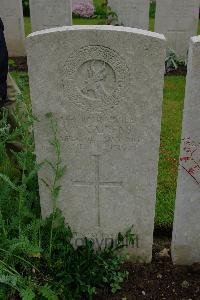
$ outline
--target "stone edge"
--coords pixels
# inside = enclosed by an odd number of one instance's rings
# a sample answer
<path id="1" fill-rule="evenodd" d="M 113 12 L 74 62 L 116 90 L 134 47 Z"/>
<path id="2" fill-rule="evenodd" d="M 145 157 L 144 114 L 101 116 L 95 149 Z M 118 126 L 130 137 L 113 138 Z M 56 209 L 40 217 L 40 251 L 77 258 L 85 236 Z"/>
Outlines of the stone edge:
<path id="1" fill-rule="evenodd" d="M 60 32 L 74 31 L 78 30 L 83 31 L 92 31 L 96 30 L 101 31 L 106 31 L 123 32 L 135 34 L 142 35 L 153 38 L 156 38 L 161 40 L 166 41 L 165 35 L 141 29 L 120 26 L 104 25 L 72 25 L 74 26 L 69 26 L 57 27 L 34 32 L 27 36 L 27 39 L 33 38 L 37 36 L 51 34 L 51 33 Z"/>

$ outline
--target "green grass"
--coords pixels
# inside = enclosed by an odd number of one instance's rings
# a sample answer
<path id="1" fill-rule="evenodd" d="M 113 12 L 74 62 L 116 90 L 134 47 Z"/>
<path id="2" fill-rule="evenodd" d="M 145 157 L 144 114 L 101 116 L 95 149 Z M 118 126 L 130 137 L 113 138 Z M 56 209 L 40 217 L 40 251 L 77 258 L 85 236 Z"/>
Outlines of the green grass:
<path id="1" fill-rule="evenodd" d="M 150 31 L 154 31 L 154 20 L 155 19 L 151 18 L 149 20 L 149 29 Z"/>
<path id="2" fill-rule="evenodd" d="M 16 71 L 11 73 L 12 77 L 14 78 L 18 85 L 18 86 L 23 94 L 24 101 L 25 101 L 27 105 L 29 105 L 31 104 L 30 99 L 30 95 L 29 80 L 26 72 L 16 72 Z"/>
<path id="3" fill-rule="evenodd" d="M 106 23 L 106 20 L 104 19 L 100 19 L 94 18 L 90 19 L 80 18 L 73 18 L 73 25 L 102 25 Z"/>
<path id="4" fill-rule="evenodd" d="M 173 216 L 176 192 L 176 185 L 178 162 L 180 144 L 181 136 L 181 131 L 182 117 L 184 97 L 185 87 L 185 77 L 181 76 L 167 76 L 165 79 L 164 95 L 163 110 L 162 122 L 160 155 L 159 168 L 158 179 L 157 196 L 156 219 L 156 226 L 165 226 L 167 227 L 171 225 L 173 221 Z"/>
<path id="5" fill-rule="evenodd" d="M 28 36 L 31 32 L 31 26 L 30 17 L 24 17 L 24 21 L 25 31 L 26 36 Z"/>

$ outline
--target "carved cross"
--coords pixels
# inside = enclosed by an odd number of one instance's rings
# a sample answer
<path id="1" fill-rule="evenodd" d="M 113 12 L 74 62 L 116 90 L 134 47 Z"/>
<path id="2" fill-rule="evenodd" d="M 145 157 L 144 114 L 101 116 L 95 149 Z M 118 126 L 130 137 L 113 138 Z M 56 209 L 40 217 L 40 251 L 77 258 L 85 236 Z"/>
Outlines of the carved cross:
<path id="1" fill-rule="evenodd" d="M 101 181 L 100 178 L 100 155 L 93 155 L 92 157 L 94 158 L 95 166 L 95 177 L 93 181 L 82 181 L 76 180 L 78 181 L 72 181 L 73 185 L 76 186 L 94 186 L 95 190 L 95 198 L 97 205 L 98 208 L 97 213 L 97 222 L 99 227 L 101 225 L 100 212 L 100 188 L 101 186 L 110 187 L 122 187 L 123 183 L 122 181 Z"/>

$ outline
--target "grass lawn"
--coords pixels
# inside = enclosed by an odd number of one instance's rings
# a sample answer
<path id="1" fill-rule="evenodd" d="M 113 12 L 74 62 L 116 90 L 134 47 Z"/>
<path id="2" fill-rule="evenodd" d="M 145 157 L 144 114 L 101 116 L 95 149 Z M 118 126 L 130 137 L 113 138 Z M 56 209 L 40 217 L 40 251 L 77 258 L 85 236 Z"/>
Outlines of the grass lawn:
<path id="1" fill-rule="evenodd" d="M 151 18 L 149 20 L 149 29 L 150 31 L 154 31 L 154 20 L 155 19 Z"/>
<path id="2" fill-rule="evenodd" d="M 185 89 L 185 76 L 165 76 L 165 83 L 164 92 L 163 111 L 161 133 L 161 140 L 160 155 L 158 179 L 157 196 L 156 219 L 156 226 L 163 226 L 167 227 L 171 225 L 173 221 L 173 216 L 176 192 L 176 184 L 179 152 L 181 136 L 182 115 Z"/>

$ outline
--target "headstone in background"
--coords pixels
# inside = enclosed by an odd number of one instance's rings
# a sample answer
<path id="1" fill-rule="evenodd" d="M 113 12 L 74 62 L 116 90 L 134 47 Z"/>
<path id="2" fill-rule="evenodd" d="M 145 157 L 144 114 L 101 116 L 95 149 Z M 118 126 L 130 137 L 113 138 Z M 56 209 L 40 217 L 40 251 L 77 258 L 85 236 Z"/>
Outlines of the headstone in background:
<path id="1" fill-rule="evenodd" d="M 188 69 L 184 113 L 182 135 L 182 145 L 181 149 L 179 173 L 177 186 L 176 205 L 174 220 L 172 248 L 172 256 L 174 264 L 183 264 L 183 265 L 196 263 L 200 263 L 200 193 L 200 124 L 199 120 L 200 116 L 200 103 L 199 99 L 200 91 L 200 36 L 192 38 L 189 54 Z"/>
<path id="2" fill-rule="evenodd" d="M 50 28 L 63 26 L 67 26 L 72 24 L 72 7 L 71 0 L 57 0 L 59 1 L 53 0 L 30 0 L 30 12 L 31 18 L 32 32 Z"/>
<path id="3" fill-rule="evenodd" d="M 138 247 L 128 249 L 133 258 L 149 262 L 152 255 L 152 251 L 157 175 L 157 169 L 159 154 L 165 52 L 165 38 L 161 35 L 131 28 L 108 26 L 74 26 L 70 27 L 48 30 L 30 35 L 27 42 L 28 48 L 28 60 L 31 92 L 33 111 L 40 121 L 35 124 L 35 138 L 37 157 L 38 162 L 47 159 L 55 162 L 55 155 L 53 147 L 49 144 L 52 134 L 44 115 L 51 111 L 58 124 L 59 139 L 61 143 L 63 165 L 67 165 L 67 171 L 61 182 L 62 188 L 58 203 L 67 221 L 80 238 L 86 236 L 95 239 L 96 244 L 104 246 L 108 239 L 115 238 L 119 232 L 124 232 L 133 225 L 138 238 Z M 45 178 L 51 182 L 52 175 L 47 166 L 39 172 L 41 204 L 43 216 L 48 215 L 51 211 L 51 199 L 49 191 L 40 179 Z"/>
<path id="4" fill-rule="evenodd" d="M 119 24 L 125 26 L 148 30 L 149 24 L 149 10 L 150 4 L 149 0 L 108 0 L 108 4 L 117 15 L 118 17 Z"/>
<path id="5" fill-rule="evenodd" d="M 156 0 L 156 11 L 155 26 L 154 31 L 164 34 L 168 42 L 168 46 L 175 51 L 178 57 L 182 59 L 186 59 L 188 51 L 190 37 L 191 37 L 197 34 L 198 25 L 199 17 L 199 0 Z"/>
<path id="6" fill-rule="evenodd" d="M 25 43 L 25 37 L 24 26 L 23 15 L 22 0 L 0 0 L 0 16 L 2 19 L 4 24 L 5 30 L 5 36 L 9 54 L 10 57 L 21 57 L 26 56 Z"/>
<path id="7" fill-rule="evenodd" d="M 81 3 L 93 3 L 93 0 L 72 0 L 72 6 L 75 5 L 77 5 Z"/>

